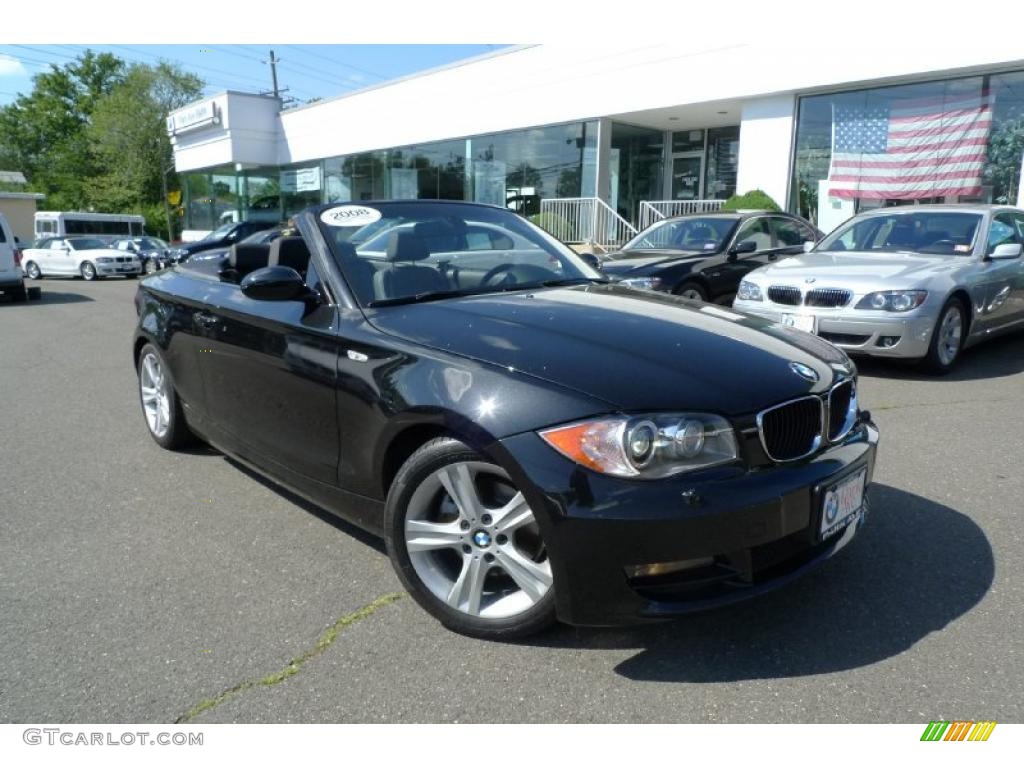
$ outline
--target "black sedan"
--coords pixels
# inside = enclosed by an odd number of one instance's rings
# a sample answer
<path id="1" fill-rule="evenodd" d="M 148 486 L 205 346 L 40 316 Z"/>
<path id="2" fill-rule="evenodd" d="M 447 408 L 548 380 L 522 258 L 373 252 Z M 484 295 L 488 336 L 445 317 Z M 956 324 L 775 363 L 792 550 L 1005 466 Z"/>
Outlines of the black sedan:
<path id="1" fill-rule="evenodd" d="M 114 239 L 109 247 L 137 254 L 142 264 L 143 273 L 151 274 L 179 261 L 170 255 L 171 250 L 166 242 L 158 238 L 147 236 L 139 236 Z"/>
<path id="2" fill-rule="evenodd" d="M 580 625 L 608 625 L 666 618 L 748 597 L 788 582 L 843 548 L 863 525 L 878 436 L 868 414 L 858 409 L 855 368 L 843 352 L 812 335 L 712 306 L 609 282 L 561 243 L 507 209 L 468 203 L 405 201 L 319 206 L 297 216 L 298 236 L 233 248 L 224 259 L 185 263 L 142 280 L 136 299 L 138 322 L 133 351 L 145 424 L 158 444 L 174 450 L 197 436 L 289 489 L 385 538 L 390 558 L 404 585 L 424 608 L 453 630 L 486 638 L 514 638 L 538 631 L 557 619 Z M 388 230 L 386 250 L 360 250 Z"/>
<path id="3" fill-rule="evenodd" d="M 743 211 L 732 213 L 696 214 L 660 220 L 642 231 L 619 250 L 602 258 L 601 270 L 610 277 L 637 287 L 677 294 L 689 298 L 726 304 L 731 303 L 743 276 L 752 270 L 786 256 L 803 253 L 805 242 L 817 242 L 823 235 L 807 221 L 791 214 L 762 211 Z"/>
<path id="4" fill-rule="evenodd" d="M 170 250 L 170 255 L 178 262 L 185 261 L 196 253 L 218 249 L 226 249 L 257 232 L 273 228 L 275 224 L 262 221 L 226 222 L 200 240 L 184 244 Z"/>

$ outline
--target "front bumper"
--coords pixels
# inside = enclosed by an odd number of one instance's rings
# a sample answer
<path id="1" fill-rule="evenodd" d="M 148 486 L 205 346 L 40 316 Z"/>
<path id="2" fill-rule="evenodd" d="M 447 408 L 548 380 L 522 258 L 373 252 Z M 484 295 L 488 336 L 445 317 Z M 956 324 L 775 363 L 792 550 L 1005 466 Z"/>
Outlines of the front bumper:
<path id="1" fill-rule="evenodd" d="M 120 263 L 117 262 L 113 263 L 95 263 L 97 273 L 102 276 L 133 275 L 139 275 L 142 270 L 140 262 L 127 263 L 123 262 Z"/>
<path id="2" fill-rule="evenodd" d="M 936 318 L 916 312 L 908 316 L 880 311 L 820 308 L 801 306 L 788 307 L 755 302 L 736 300 L 733 304 L 733 309 L 782 324 L 784 315 L 815 315 L 817 324 L 817 334 L 849 353 L 885 357 L 908 358 L 920 358 L 927 355 Z"/>
<path id="3" fill-rule="evenodd" d="M 783 586 L 844 548 L 864 523 L 865 515 L 823 541 L 818 540 L 823 488 L 864 468 L 871 482 L 879 433 L 870 422 L 860 422 L 842 442 L 803 462 L 752 469 L 735 465 L 653 481 L 630 481 L 591 473 L 557 454 L 536 435 L 529 433 L 508 438 L 500 444 L 514 464 L 513 478 L 527 497 L 540 524 L 553 569 L 559 618 L 569 624 L 603 626 L 666 618 L 735 602 Z M 636 566 L 693 561 L 693 567 L 653 576 L 629 575 Z"/>

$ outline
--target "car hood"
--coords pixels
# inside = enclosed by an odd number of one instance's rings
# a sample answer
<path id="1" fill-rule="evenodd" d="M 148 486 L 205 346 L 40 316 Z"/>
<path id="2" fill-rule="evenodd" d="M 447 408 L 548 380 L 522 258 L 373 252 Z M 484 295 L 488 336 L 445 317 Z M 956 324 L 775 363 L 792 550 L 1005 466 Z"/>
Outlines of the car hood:
<path id="1" fill-rule="evenodd" d="M 671 250 L 646 250 L 611 254 L 612 258 L 601 263 L 601 270 L 610 275 L 624 275 L 630 272 L 644 270 L 656 266 L 665 266 L 685 261 L 696 261 L 712 256 L 716 252 L 711 252 Z"/>
<path id="2" fill-rule="evenodd" d="M 419 344 L 528 374 L 603 401 L 622 410 L 701 410 L 726 414 L 747 414 L 807 393 L 824 391 L 839 373 L 852 373 L 852 365 L 844 353 L 815 336 L 719 307 L 700 304 L 676 297 L 609 284 L 474 296 L 367 310 L 367 319 L 382 332 Z M 809 383 L 791 370 L 791 361 L 811 367 L 817 374 L 818 382 Z"/>
<path id="3" fill-rule="evenodd" d="M 827 251 L 803 254 L 785 259 L 757 270 L 756 275 L 772 281 L 779 281 L 784 283 L 803 282 L 810 278 L 822 286 L 847 286 L 852 284 L 885 282 L 895 285 L 919 285 L 921 281 L 942 273 L 955 271 L 969 263 L 970 256 L 935 256 L 923 254 L 899 253 L 839 252 Z"/>

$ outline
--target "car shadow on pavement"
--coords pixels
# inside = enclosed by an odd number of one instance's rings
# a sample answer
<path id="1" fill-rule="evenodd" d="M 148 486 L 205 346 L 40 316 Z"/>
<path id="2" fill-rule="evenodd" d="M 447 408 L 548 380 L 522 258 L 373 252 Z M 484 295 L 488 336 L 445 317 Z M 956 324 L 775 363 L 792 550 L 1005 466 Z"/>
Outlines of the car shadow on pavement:
<path id="1" fill-rule="evenodd" d="M 537 645 L 577 648 L 642 648 L 640 652 L 619 664 L 614 671 L 631 680 L 674 682 L 724 682 L 805 676 L 854 669 L 896 656 L 970 611 L 982 599 L 992 584 L 995 570 L 993 552 L 983 531 L 970 518 L 948 507 L 892 487 L 875 484 L 871 491 L 871 511 L 863 529 L 845 551 L 789 587 L 744 603 L 651 626 L 597 630 L 563 627 L 538 640 Z"/>
<path id="2" fill-rule="evenodd" d="M 234 467 L 265 487 L 345 534 L 354 538 L 382 554 L 387 555 L 383 539 L 374 535 L 355 525 L 350 523 L 283 487 L 272 482 L 265 477 L 233 459 L 225 455 L 225 460 Z"/>
<path id="3" fill-rule="evenodd" d="M 1024 371 L 1024 333 L 1014 333 L 982 343 L 963 352 L 961 358 L 950 373 L 944 376 L 936 376 L 921 369 L 910 361 L 891 360 L 858 356 L 854 359 L 861 374 L 912 381 L 968 381 L 1011 376 Z"/>
<path id="4" fill-rule="evenodd" d="M 30 302 L 27 306 L 31 306 L 35 304 L 62 304 L 88 302 L 94 301 L 94 299 L 85 295 L 74 293 L 57 292 L 44 289 L 41 294 L 41 298 L 37 301 Z"/>

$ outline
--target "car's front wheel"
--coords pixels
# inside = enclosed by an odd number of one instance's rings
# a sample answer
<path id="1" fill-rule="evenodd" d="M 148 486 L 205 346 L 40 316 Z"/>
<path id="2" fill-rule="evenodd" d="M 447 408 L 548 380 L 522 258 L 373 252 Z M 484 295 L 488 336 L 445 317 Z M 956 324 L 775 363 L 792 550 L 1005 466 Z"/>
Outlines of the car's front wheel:
<path id="1" fill-rule="evenodd" d="M 159 267 L 156 261 L 152 258 L 146 260 L 144 269 L 146 274 L 154 274 L 158 271 Z"/>
<path id="2" fill-rule="evenodd" d="M 688 299 L 705 302 L 708 300 L 708 293 L 704 286 L 697 282 L 693 281 L 685 281 L 674 289 L 673 293 Z"/>
<path id="3" fill-rule="evenodd" d="M 960 356 L 967 326 L 966 311 L 961 301 L 956 298 L 950 298 L 943 307 L 933 331 L 928 353 L 923 361 L 924 367 L 933 373 L 943 375 L 950 371 Z"/>
<path id="4" fill-rule="evenodd" d="M 87 281 L 95 280 L 97 276 L 96 268 L 92 262 L 87 261 L 82 263 L 80 270 L 82 278 Z"/>
<path id="5" fill-rule="evenodd" d="M 484 639 L 511 640 L 539 632 L 556 621 L 551 564 L 534 513 L 505 470 L 488 461 L 454 438 L 438 438 L 421 447 L 402 466 L 387 497 L 385 529 L 389 557 L 404 585 L 419 604 L 451 630 Z"/>
<path id="6" fill-rule="evenodd" d="M 191 440 L 192 436 L 185 421 L 180 402 L 175 391 L 165 362 L 156 347 L 147 343 L 140 352 L 138 367 L 138 373 L 140 400 L 148 429 L 152 437 L 161 447 L 172 450 L 186 446 Z"/>

